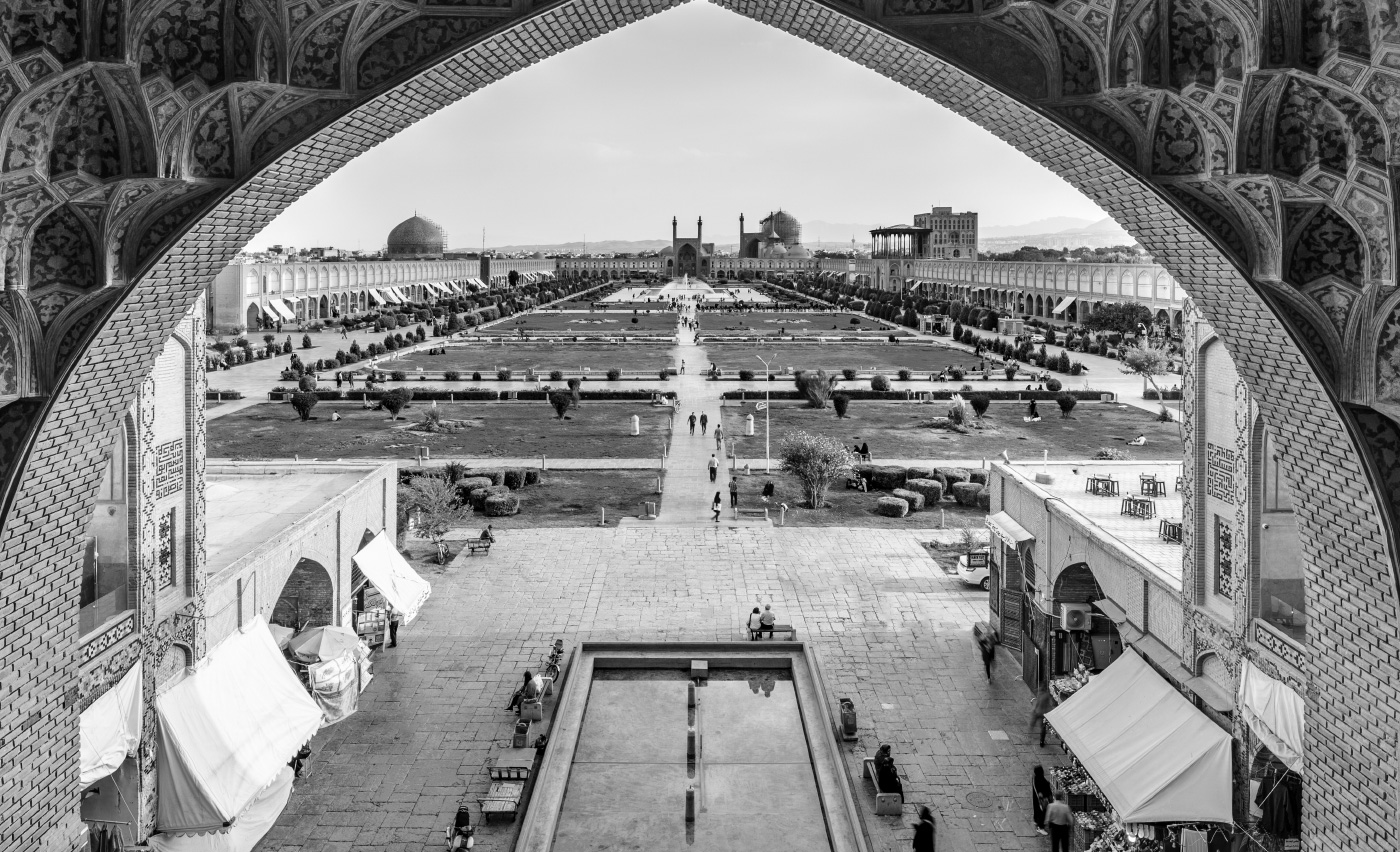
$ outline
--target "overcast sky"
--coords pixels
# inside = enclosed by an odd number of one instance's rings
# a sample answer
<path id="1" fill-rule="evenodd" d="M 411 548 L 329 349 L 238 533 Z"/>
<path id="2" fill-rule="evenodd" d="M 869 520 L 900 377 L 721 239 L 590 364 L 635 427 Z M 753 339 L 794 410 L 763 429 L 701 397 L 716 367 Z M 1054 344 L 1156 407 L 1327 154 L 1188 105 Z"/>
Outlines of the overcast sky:
<path id="1" fill-rule="evenodd" d="M 249 244 L 255 250 L 274 244 L 371 249 L 381 248 L 390 228 L 416 211 L 447 228 L 451 247 L 477 247 L 484 226 L 487 245 L 668 238 L 672 214 L 691 226 L 703 214 L 707 233 L 718 241 L 735 237 L 739 212 L 746 212 L 750 226 L 769 209 L 783 207 L 803 221 L 896 224 L 933 205 L 980 211 L 983 225 L 1012 225 L 1058 215 L 1097 219 L 1107 215 L 1062 180 L 989 134 L 939 105 L 837 55 L 704 2 L 693 2 L 589 42 L 507 78 L 423 121 L 355 160 L 293 205 Z M 813 234 L 804 239 L 847 240 L 848 234 Z"/>

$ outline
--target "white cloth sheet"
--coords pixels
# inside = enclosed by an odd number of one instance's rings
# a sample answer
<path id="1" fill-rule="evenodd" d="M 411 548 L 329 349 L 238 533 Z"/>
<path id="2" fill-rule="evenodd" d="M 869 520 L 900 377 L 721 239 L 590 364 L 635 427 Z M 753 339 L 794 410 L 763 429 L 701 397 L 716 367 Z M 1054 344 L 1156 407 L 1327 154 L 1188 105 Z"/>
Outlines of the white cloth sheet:
<path id="1" fill-rule="evenodd" d="M 83 786 L 89 786 L 116 771 L 128 755 L 134 755 L 141 736 L 143 708 L 142 663 L 138 660 L 119 682 L 91 704 L 80 716 L 80 779 Z"/>
<path id="2" fill-rule="evenodd" d="M 385 531 L 381 532 L 353 556 L 353 562 L 394 608 L 401 613 L 405 624 L 414 620 L 431 592 L 431 585 L 420 577 L 397 550 Z"/>

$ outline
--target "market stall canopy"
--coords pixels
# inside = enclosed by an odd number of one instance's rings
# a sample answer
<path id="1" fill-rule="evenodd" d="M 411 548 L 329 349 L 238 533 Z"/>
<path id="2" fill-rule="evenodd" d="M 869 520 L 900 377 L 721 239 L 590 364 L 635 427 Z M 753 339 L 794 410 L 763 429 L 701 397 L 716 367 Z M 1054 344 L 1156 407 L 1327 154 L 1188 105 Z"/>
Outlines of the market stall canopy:
<path id="1" fill-rule="evenodd" d="M 1035 536 L 1019 524 L 1006 512 L 998 512 L 988 517 L 986 523 L 991 532 L 1004 542 L 1009 547 L 1016 549 L 1022 544 L 1034 540 Z"/>
<path id="2" fill-rule="evenodd" d="M 269 629 L 277 645 L 280 650 L 285 650 L 296 631 L 292 628 L 277 624 L 269 624 Z"/>
<path id="3" fill-rule="evenodd" d="M 1052 310 L 1052 315 L 1057 315 L 1063 313 L 1074 301 L 1075 303 L 1077 297 L 1073 296 L 1069 296 L 1062 299 Z"/>
<path id="4" fill-rule="evenodd" d="M 294 321 L 296 317 L 295 313 L 285 301 L 279 298 L 269 298 L 268 303 L 281 317 L 285 321 Z"/>
<path id="5" fill-rule="evenodd" d="M 323 716 L 281 654 L 265 621 L 259 615 L 207 654 L 197 671 L 155 699 L 160 728 L 157 768 L 158 798 L 156 825 L 165 834 L 221 832 L 233 826 L 273 783 L 292 756 L 319 730 Z"/>
<path id="6" fill-rule="evenodd" d="M 176 835 L 162 834 L 152 835 L 146 843 L 156 852 L 250 852 L 275 823 L 285 807 L 292 790 L 294 773 L 290 766 L 283 766 L 273 783 L 262 791 L 239 815 L 233 827 L 228 832 L 197 835 Z"/>
<path id="7" fill-rule="evenodd" d="M 89 786 L 116 771 L 129 754 L 134 754 L 141 737 L 143 708 L 142 695 L 142 663 L 138 660 L 116 685 L 94 701 L 80 716 L 80 777 L 83 787 Z"/>
<path id="8" fill-rule="evenodd" d="M 287 647 L 298 660 L 308 663 L 320 662 L 337 658 L 354 651 L 359 643 L 358 634 L 345 627 L 329 625 L 311 628 L 293 637 Z"/>
<path id="9" fill-rule="evenodd" d="M 385 304 L 386 300 L 377 289 L 371 288 L 367 290 L 370 300 L 376 305 L 381 305 Z"/>
<path id="10" fill-rule="evenodd" d="M 431 586 L 416 573 L 395 547 L 385 531 L 381 531 L 353 557 L 353 562 L 395 609 L 402 613 L 404 623 L 409 623 L 416 618 L 421 607 L 431 593 Z"/>
<path id="11" fill-rule="evenodd" d="M 1295 772 L 1302 772 L 1304 764 L 1303 746 L 1305 705 L 1303 698 L 1285 684 L 1266 675 L 1246 659 L 1242 665 L 1238 694 L 1238 703 L 1241 715 L 1251 729 L 1278 759 Z"/>
<path id="12" fill-rule="evenodd" d="M 1231 736 L 1206 717 L 1133 651 L 1129 650 L 1045 717 L 1109 799 L 1122 822 L 1231 822 Z"/>

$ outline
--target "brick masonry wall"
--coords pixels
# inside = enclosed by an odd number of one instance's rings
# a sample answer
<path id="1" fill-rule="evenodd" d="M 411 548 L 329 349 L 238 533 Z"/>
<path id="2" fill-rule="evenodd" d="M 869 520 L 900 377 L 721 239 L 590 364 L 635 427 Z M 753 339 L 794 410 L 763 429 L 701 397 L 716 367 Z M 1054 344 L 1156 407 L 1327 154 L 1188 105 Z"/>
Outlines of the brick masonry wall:
<path id="1" fill-rule="evenodd" d="M 721 0 L 720 5 L 839 53 L 967 116 L 1064 177 L 1123 223 L 1191 293 L 1225 341 L 1265 415 L 1283 440 L 1285 468 L 1295 480 L 1310 472 L 1317 483 L 1298 507 L 1304 556 L 1320 575 L 1309 605 L 1322 640 L 1312 645 L 1309 744 L 1318 772 L 1304 809 L 1309 849 L 1393 849 L 1400 845 L 1393 779 L 1400 768 L 1394 732 L 1400 719 L 1400 680 L 1392 676 L 1400 653 L 1395 579 L 1384 507 L 1376 496 L 1352 426 L 1252 285 L 1202 233 L 1150 186 L 1038 111 L 877 28 L 810 0 Z M 671 2 L 566 3 L 539 12 L 324 126 L 306 128 L 307 138 L 270 166 L 231 189 L 199 223 L 173 237 L 159 261 L 139 274 L 53 398 L 27 449 L 24 472 L 7 514 L 0 556 L 0 594 L 16 604 L 1 626 L 10 638 L 0 659 L 0 743 L 0 835 L 36 848 L 58 848 L 76 810 L 77 774 L 27 768 L 77 765 L 76 712 L 63 701 L 76 639 L 77 565 L 88 506 L 100 475 L 101 436 L 110 434 L 175 324 L 203 286 L 274 215 L 350 158 L 432 112 L 535 61 L 675 4 Z"/>

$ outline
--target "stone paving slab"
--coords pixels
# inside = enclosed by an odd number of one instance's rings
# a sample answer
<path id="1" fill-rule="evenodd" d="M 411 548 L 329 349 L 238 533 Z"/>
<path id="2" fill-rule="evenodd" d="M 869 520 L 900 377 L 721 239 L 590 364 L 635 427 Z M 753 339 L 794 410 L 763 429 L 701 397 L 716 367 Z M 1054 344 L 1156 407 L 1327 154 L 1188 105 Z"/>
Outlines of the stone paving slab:
<path id="1" fill-rule="evenodd" d="M 1010 657 L 1002 657 L 990 683 L 984 676 L 969 628 L 987 615 L 986 596 L 944 575 L 920 544 L 947 532 L 930 530 L 713 528 L 638 524 L 614 529 L 576 528 L 501 531 L 491 554 L 420 569 L 435 589 L 417 621 L 401 630 L 399 647 L 376 655 L 375 680 L 361 697 L 361 711 L 316 736 L 309 774 L 300 780 L 281 819 L 257 848 L 261 852 L 322 852 L 326 850 L 418 850 L 439 848 L 459 801 L 468 800 L 479 823 L 478 799 L 489 786 L 485 765 L 508 747 L 515 717 L 503 709 L 522 669 L 536 666 L 555 637 L 572 650 L 580 640 L 738 640 L 751 606 L 768 602 L 816 648 L 832 708 L 839 695 L 855 700 L 860 740 L 842 747 L 873 850 L 908 849 L 916 807 L 928 803 L 938 816 L 940 850 L 1043 850 L 1049 845 L 1031 826 L 1028 787 L 1033 765 L 1060 757 L 1059 748 L 1037 748 L 1027 734 L 1031 697 Z M 872 784 L 860 777 L 861 757 L 890 742 L 905 776 L 906 804 L 902 817 L 874 816 Z M 504 852 L 514 843 L 514 826 L 497 821 L 478 830 L 478 851 Z M 988 731 L 1006 731 L 1007 740 L 995 740 Z"/>

